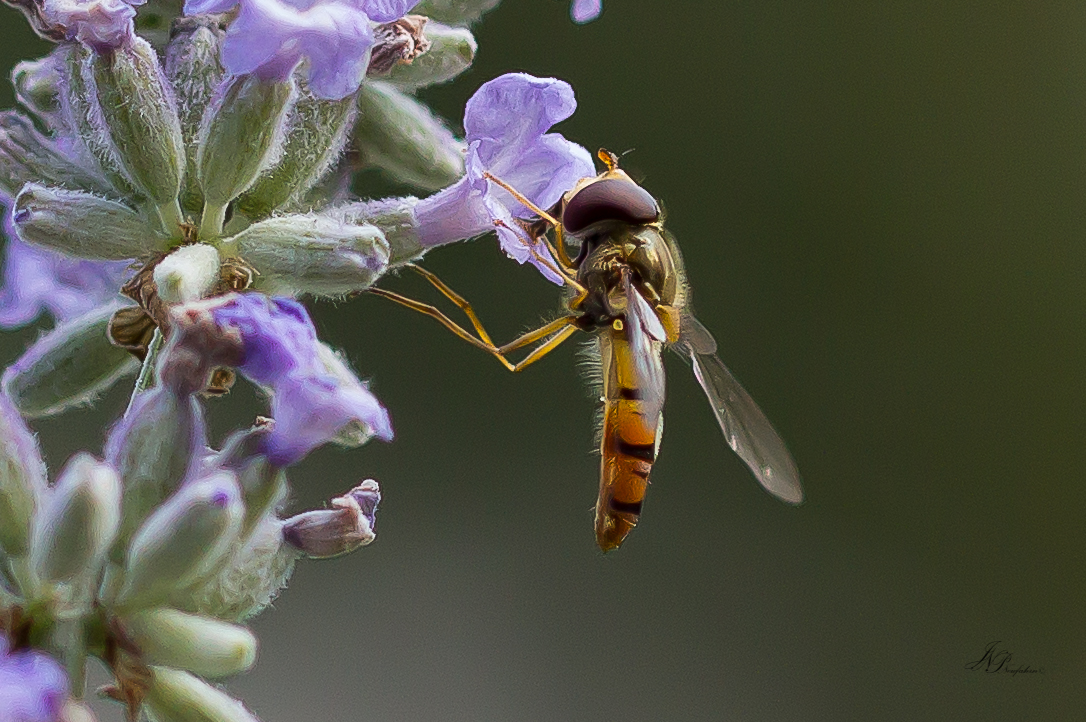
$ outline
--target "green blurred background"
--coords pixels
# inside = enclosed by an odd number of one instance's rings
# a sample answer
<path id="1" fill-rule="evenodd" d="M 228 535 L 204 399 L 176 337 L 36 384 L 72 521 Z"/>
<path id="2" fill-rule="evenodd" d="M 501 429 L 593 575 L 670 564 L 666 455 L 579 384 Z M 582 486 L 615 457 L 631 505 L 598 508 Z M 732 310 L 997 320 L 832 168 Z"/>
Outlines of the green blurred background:
<path id="1" fill-rule="evenodd" d="M 374 297 L 315 308 L 322 336 L 344 349 L 392 412 L 398 438 L 354 451 L 322 450 L 292 472 L 297 508 L 313 507 L 364 477 L 377 477 L 384 492 L 376 544 L 344 559 L 300 564 L 292 585 L 255 624 L 264 646 L 256 669 L 227 685 L 267 722 L 310 720 L 715 720 L 970 719 L 1073 720 L 1086 718 L 1086 452 L 1086 5 L 1078 2 L 660 2 L 607 0 L 600 20 L 578 28 L 558 0 L 507 0 L 476 27 L 480 51 L 472 72 L 423 96 L 455 123 L 478 84 L 510 69 L 565 78 L 575 87 L 581 107 L 559 130 L 589 148 L 632 149 L 625 164 L 661 200 L 685 253 L 699 317 L 719 338 L 722 356 L 787 439 L 803 473 L 808 502 L 792 509 L 765 494 L 726 446 L 687 367 L 670 357 L 666 434 L 641 524 L 620 551 L 603 557 L 595 548 L 591 524 L 599 460 L 591 454 L 593 405 L 576 373 L 574 343 L 516 377 L 426 319 Z M 426 264 L 472 301 L 497 338 L 509 338 L 556 308 L 558 293 L 532 271 L 503 258 L 492 238 L 431 253 Z M 37 424 L 54 467 L 77 448 L 100 449 L 104 425 L 125 403 L 119 392 L 96 410 Z M 42 50 L 15 12 L 0 17 L 0 65 Z M 995 641 L 1041 675 L 986 674 L 964 668 Z M 245 391 L 211 406 L 217 429 L 237 424 L 259 407 Z M 12 360 L 37 331 L 5 335 L 2 361 Z M 416 278 L 402 277 L 385 284 L 413 295 L 434 296 Z M 0 105 L 14 102 L 5 84 Z"/>

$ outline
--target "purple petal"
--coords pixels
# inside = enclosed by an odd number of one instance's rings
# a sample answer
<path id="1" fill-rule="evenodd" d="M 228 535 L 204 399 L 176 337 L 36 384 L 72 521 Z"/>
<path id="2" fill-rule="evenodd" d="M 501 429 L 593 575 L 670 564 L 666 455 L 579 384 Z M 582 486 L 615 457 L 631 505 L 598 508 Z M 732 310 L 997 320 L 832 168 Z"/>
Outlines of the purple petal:
<path id="1" fill-rule="evenodd" d="M 236 295 L 228 302 L 213 309 L 212 313 L 216 322 L 223 326 L 235 329 L 241 334 L 244 347 L 244 357 L 239 369 L 255 382 L 262 385 L 271 385 L 274 379 L 297 370 L 307 373 L 317 368 L 319 363 L 314 350 L 318 342 L 315 330 L 304 307 L 294 299 L 278 298 L 273 299 L 254 293 Z"/>
<path id="2" fill-rule="evenodd" d="M 344 2 L 325 2 L 300 7 L 300 3 L 277 0 L 245 0 L 241 5 L 239 16 L 230 26 L 222 53 L 223 65 L 233 74 L 255 73 L 265 79 L 286 80 L 302 59 L 308 59 L 310 88 L 316 96 L 328 99 L 340 99 L 354 92 L 363 80 L 369 60 L 369 53 L 374 41 L 369 18 L 362 10 Z"/>
<path id="3" fill-rule="evenodd" d="M 468 141 L 480 141 L 478 153 L 483 164 L 489 167 L 500 154 L 515 153 L 543 135 L 555 124 L 570 117 L 577 107 L 573 90 L 568 83 L 552 78 L 538 78 L 522 73 L 509 73 L 485 83 L 466 103 L 464 126 Z"/>
<path id="4" fill-rule="evenodd" d="M 514 157 L 510 154 L 498 158 L 496 163 L 489 169 L 491 173 L 514 188 L 543 209 L 549 209 L 561 199 L 562 195 L 582 179 L 596 174 L 591 155 L 587 150 L 557 134 L 546 134 L 524 148 Z M 510 208 L 513 215 L 524 218 L 536 215 L 500 188 L 494 188 L 493 192 Z"/>
<path id="5" fill-rule="evenodd" d="M 80 315 L 117 297 L 129 262 L 90 261 L 70 258 L 49 250 L 33 247 L 17 238 L 6 223 L 9 239 L 6 245 L 2 288 L 0 286 L 0 327 L 10 328 L 23 325 L 33 320 L 44 310 L 50 312 L 56 320 L 61 321 Z"/>
<path id="6" fill-rule="evenodd" d="M 238 4 L 238 0 L 186 0 L 183 9 L 183 14 L 187 16 L 206 13 L 220 13 L 228 11 Z"/>
<path id="7" fill-rule="evenodd" d="M 316 447 L 332 440 L 354 422 L 364 425 L 367 432 L 386 440 L 392 439 L 392 429 L 387 412 L 368 389 L 341 363 L 333 371 L 323 358 L 323 350 L 304 306 L 293 300 L 248 293 L 234 296 L 211 309 L 217 323 L 240 333 L 244 349 L 239 371 L 251 380 L 269 389 L 272 397 L 272 414 L 275 424 L 266 442 L 268 456 L 275 464 L 283 466 L 295 463 Z"/>
<path id="8" fill-rule="evenodd" d="M 58 663 L 43 653 L 27 650 L 11 652 L 6 638 L 0 633 L 0 722 L 56 722 L 69 694 L 68 682 L 62 669 Z"/>
<path id="9" fill-rule="evenodd" d="M 602 10 L 602 0 L 573 0 L 571 8 L 571 16 L 574 21 L 578 23 L 585 23 L 595 19 L 599 16 Z"/>
<path id="10" fill-rule="evenodd" d="M 386 441 L 392 440 L 393 434 L 388 414 L 373 395 L 360 383 L 345 383 L 331 376 L 314 376 L 302 374 L 292 374 L 280 379 L 276 385 L 272 400 L 272 414 L 275 424 L 266 446 L 266 452 L 270 461 L 277 466 L 287 466 L 297 462 L 314 449 L 334 438 L 354 421 L 363 424 L 369 432 Z"/>
<path id="11" fill-rule="evenodd" d="M 468 102 L 464 122 L 469 143 L 465 163 L 465 176 L 459 182 L 417 203 L 414 210 L 421 246 L 429 248 L 496 230 L 503 250 L 520 263 L 530 262 L 550 280 L 562 284 L 562 278 L 537 256 L 552 260 L 542 240 L 532 242 L 539 256 L 529 250 L 529 240 L 513 221 L 514 217 L 527 218 L 536 215 L 508 192 L 483 176 L 487 172 L 513 187 L 540 208 L 549 209 L 582 178 L 596 175 L 591 156 L 584 148 L 548 131 L 553 124 L 570 116 L 577 105 L 571 87 L 562 81 L 516 73 L 501 76 L 483 85 Z"/>
<path id="12" fill-rule="evenodd" d="M 135 10 L 123 0 L 47 0 L 42 6 L 41 14 L 48 24 L 63 27 L 69 40 L 76 40 L 96 50 L 103 50 L 116 48 L 131 39 L 134 33 L 133 22 Z"/>
<path id="13" fill-rule="evenodd" d="M 361 0 L 360 6 L 370 19 L 379 23 L 391 22 L 402 17 L 418 4 L 419 0 Z"/>

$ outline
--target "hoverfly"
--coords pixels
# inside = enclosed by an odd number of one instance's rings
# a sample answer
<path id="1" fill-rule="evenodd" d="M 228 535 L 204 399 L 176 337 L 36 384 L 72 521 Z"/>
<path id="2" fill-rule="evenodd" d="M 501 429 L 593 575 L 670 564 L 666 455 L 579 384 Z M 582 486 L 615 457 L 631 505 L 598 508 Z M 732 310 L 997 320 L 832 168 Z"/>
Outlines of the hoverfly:
<path id="1" fill-rule="evenodd" d="M 679 250 L 672 236 L 663 229 L 658 201 L 619 168 L 617 156 L 600 149 L 598 156 L 607 168 L 597 176 L 580 180 L 548 214 L 498 178 L 487 176 L 539 216 L 541 221 L 524 227 L 534 238 L 543 238 L 558 263 L 537 254 L 537 259 L 562 276 L 571 290 L 566 300 L 566 315 L 503 346 L 495 347 L 468 303 L 426 270 L 413 267 L 467 313 L 480 338 L 463 330 L 435 308 L 378 288 L 370 290 L 436 318 L 458 335 L 498 357 L 508 369 L 518 371 L 548 353 L 579 330 L 593 334 L 596 348 L 590 357 L 600 365 L 602 415 L 600 488 L 595 510 L 595 529 L 598 546 L 605 552 L 619 547 L 638 521 L 661 439 L 665 381 L 661 350 L 666 346 L 688 359 L 728 443 L 765 489 L 790 505 L 804 500 L 796 463 L 768 419 L 716 354 L 717 342 L 689 310 L 690 294 Z M 515 366 L 504 356 L 534 343 L 540 343 Z M 571 260 L 565 250 L 567 241 L 579 245 L 578 255 Z M 549 226 L 554 228 L 557 242 L 552 246 L 544 234 Z"/>

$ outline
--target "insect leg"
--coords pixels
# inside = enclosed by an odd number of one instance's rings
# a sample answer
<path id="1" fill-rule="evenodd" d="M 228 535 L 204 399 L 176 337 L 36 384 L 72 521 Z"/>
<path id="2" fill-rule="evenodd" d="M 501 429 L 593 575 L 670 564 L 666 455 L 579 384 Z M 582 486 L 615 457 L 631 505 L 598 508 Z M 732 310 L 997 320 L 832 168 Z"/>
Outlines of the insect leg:
<path id="1" fill-rule="evenodd" d="M 474 346 L 493 355 L 510 371 L 516 370 L 515 366 L 505 359 L 500 350 L 494 347 L 492 343 L 487 343 L 473 336 L 450 319 L 436 307 L 406 297 L 396 293 L 371 286 L 366 292 L 386 298 L 435 319 L 459 337 Z"/>
<path id="2" fill-rule="evenodd" d="M 565 316 L 548 323 L 541 327 L 528 332 L 511 342 L 500 347 L 498 351 L 503 355 L 546 338 L 568 327 L 575 328 L 576 316 Z"/>
<path id="3" fill-rule="evenodd" d="M 458 307 L 467 315 L 479 336 L 483 342 L 493 347 L 493 343 L 476 314 L 471 304 L 442 281 L 433 273 L 413 263 L 406 263 L 404 265 L 422 276 Z"/>
<path id="4" fill-rule="evenodd" d="M 516 364 L 512 370 L 518 372 L 548 354 L 566 340 L 579 329 L 573 325 L 569 325 L 561 331 L 550 338 L 544 343 L 534 349 L 523 359 Z"/>

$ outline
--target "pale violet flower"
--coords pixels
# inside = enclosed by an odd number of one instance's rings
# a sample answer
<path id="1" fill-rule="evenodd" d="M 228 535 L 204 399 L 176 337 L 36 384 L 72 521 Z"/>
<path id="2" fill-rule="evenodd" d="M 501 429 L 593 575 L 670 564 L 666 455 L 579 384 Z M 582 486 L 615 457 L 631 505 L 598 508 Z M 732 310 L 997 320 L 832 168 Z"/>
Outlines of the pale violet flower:
<path id="1" fill-rule="evenodd" d="M 135 13 L 134 5 L 142 5 L 146 0 L 127 2 L 123 0 L 45 0 L 41 13 L 44 20 L 52 25 L 63 29 L 68 39 L 78 41 L 96 50 L 103 50 L 118 47 L 131 39 L 134 33 L 133 20 Z"/>
<path id="2" fill-rule="evenodd" d="M 574 21 L 578 23 L 585 23 L 596 19 L 600 14 L 602 10 L 602 0 L 574 0 L 571 7 L 571 16 Z"/>
<path id="3" fill-rule="evenodd" d="M 69 696 L 69 689 L 66 676 L 58 663 L 43 653 L 30 650 L 12 651 L 7 636 L 0 632 L 0 722 L 56 722 Z"/>
<path id="4" fill-rule="evenodd" d="M 242 346 L 242 359 L 236 367 L 243 375 L 271 392 L 271 410 L 274 426 L 265 443 L 265 453 L 275 466 L 285 466 L 295 463 L 315 448 L 332 440 L 354 424 L 361 424 L 366 432 L 384 440 L 391 440 L 393 433 L 388 413 L 369 390 L 334 357 L 330 358 L 317 338 L 315 329 L 304 307 L 293 299 L 269 297 L 247 292 L 211 303 L 211 315 L 223 330 L 239 333 Z"/>
<path id="5" fill-rule="evenodd" d="M 3 284 L 0 288 L 0 327 L 9 328 L 21 326 L 34 320 L 41 312 L 47 311 L 59 322 L 78 316 L 115 298 L 128 266 L 127 262 L 94 261 L 70 258 L 55 252 L 26 244 L 9 231 L 4 253 Z"/>
<path id="6" fill-rule="evenodd" d="M 303 59 L 308 60 L 309 87 L 316 96 L 328 99 L 343 98 L 357 90 L 365 76 L 374 40 L 371 22 L 390 22 L 401 17 L 415 5 L 418 0 L 363 0 L 355 2 L 304 0 L 187 0 L 184 10 L 187 15 L 226 11 L 238 5 L 238 16 L 230 25 L 222 51 L 223 66 L 234 75 L 251 74 L 270 80 L 286 80 Z"/>
<path id="7" fill-rule="evenodd" d="M 535 214 L 483 175 L 488 172 L 506 183 L 544 210 L 551 208 L 578 180 L 596 174 L 590 152 L 559 134 L 548 132 L 553 125 L 571 116 L 577 104 L 570 84 L 551 78 L 539 78 L 521 73 L 510 73 L 483 84 L 467 103 L 464 120 L 467 141 L 466 174 L 457 183 L 417 203 L 414 210 L 422 246 L 429 248 L 496 230 L 503 250 L 520 263 L 531 262 L 550 280 L 560 284 L 562 278 L 530 251 L 525 234 L 520 231 L 514 219 L 530 218 Z M 535 243 L 536 253 L 550 260 L 550 255 L 541 239 Z"/>

